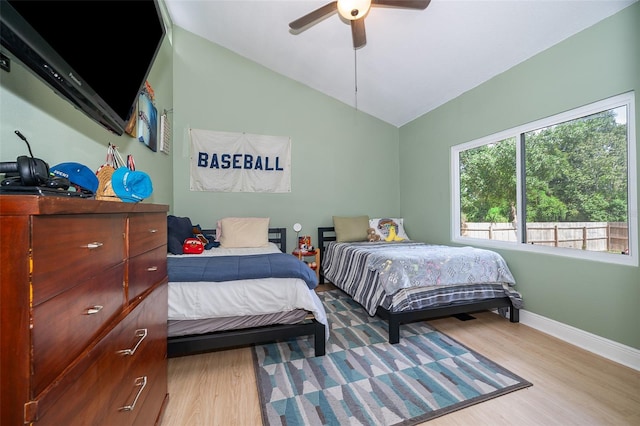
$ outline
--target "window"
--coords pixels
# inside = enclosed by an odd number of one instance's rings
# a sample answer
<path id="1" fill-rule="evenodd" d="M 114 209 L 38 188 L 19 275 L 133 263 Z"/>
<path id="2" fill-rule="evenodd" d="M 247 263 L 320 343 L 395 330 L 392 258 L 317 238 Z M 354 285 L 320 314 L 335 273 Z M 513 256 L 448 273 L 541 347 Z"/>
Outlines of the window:
<path id="1" fill-rule="evenodd" d="M 452 147 L 453 210 L 454 214 L 452 239 L 457 242 L 542 252 L 630 265 L 638 265 L 637 207 L 634 93 L 628 93 L 460 145 Z"/>

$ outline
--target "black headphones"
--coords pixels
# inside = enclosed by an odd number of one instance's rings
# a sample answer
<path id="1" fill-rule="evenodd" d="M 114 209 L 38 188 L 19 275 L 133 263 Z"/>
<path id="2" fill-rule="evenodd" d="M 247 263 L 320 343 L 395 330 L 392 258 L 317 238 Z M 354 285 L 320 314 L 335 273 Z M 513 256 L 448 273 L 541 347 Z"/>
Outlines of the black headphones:
<path id="1" fill-rule="evenodd" d="M 17 174 L 17 176 L 9 177 L 2 182 L 3 185 L 8 185 L 10 184 L 28 186 L 40 186 L 45 184 L 50 179 L 49 172 L 49 167 L 47 163 L 40 159 L 36 158 L 31 158 L 27 156 L 19 156 L 15 162 L 0 162 L 0 173 L 10 174 Z M 5 181 L 10 181 L 6 183 Z"/>
<path id="2" fill-rule="evenodd" d="M 0 174 L 4 173 L 6 178 L 0 182 L 0 186 L 45 186 L 51 188 L 57 188 L 66 189 L 70 186 L 69 179 L 50 175 L 49 165 L 44 161 L 34 157 L 29 144 L 27 140 L 20 131 L 15 130 L 15 134 L 27 144 L 31 157 L 23 156 L 19 156 L 15 162 L 0 162 Z"/>

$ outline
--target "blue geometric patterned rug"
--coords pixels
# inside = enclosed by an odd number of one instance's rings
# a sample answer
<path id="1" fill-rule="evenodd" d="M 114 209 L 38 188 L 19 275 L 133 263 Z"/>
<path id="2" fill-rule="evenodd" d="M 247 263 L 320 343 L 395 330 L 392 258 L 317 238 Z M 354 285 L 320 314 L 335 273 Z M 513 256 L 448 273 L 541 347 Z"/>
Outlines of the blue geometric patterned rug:
<path id="1" fill-rule="evenodd" d="M 325 357 L 314 357 L 313 339 L 308 337 L 295 338 L 280 342 L 254 346 L 253 351 L 264 425 L 376 425 L 413 425 L 532 385 L 532 384 L 473 351 L 423 322 L 402 325 L 400 343 L 392 345 L 387 342 L 388 332 L 387 323 L 376 317 L 371 317 L 355 302 L 340 290 L 333 290 L 318 293 L 326 309 L 331 329 Z"/>

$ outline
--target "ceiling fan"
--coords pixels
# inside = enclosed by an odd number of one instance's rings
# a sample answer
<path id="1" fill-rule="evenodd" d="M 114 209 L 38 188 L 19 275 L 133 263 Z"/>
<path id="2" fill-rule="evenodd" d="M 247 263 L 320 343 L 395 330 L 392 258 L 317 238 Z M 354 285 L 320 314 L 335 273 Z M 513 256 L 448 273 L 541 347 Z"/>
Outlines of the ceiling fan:
<path id="1" fill-rule="evenodd" d="M 367 14 L 371 6 L 383 6 L 400 8 L 419 9 L 425 9 L 429 4 L 431 0 L 339 0 L 330 2 L 323 6 L 291 22 L 289 26 L 294 32 L 300 32 L 310 25 L 333 14 L 337 11 L 341 17 L 349 21 L 351 26 L 354 50 L 366 45 L 366 37 L 364 23 L 364 18 Z"/>

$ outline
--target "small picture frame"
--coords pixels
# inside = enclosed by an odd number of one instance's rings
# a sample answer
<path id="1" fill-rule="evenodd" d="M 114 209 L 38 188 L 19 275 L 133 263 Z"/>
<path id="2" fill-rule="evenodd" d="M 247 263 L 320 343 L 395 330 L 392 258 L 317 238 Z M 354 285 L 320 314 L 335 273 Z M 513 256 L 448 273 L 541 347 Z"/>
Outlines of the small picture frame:
<path id="1" fill-rule="evenodd" d="M 146 92 L 142 92 L 139 96 L 138 105 L 137 139 L 153 151 L 157 153 L 158 139 L 158 125 L 157 110 L 151 98 Z"/>

